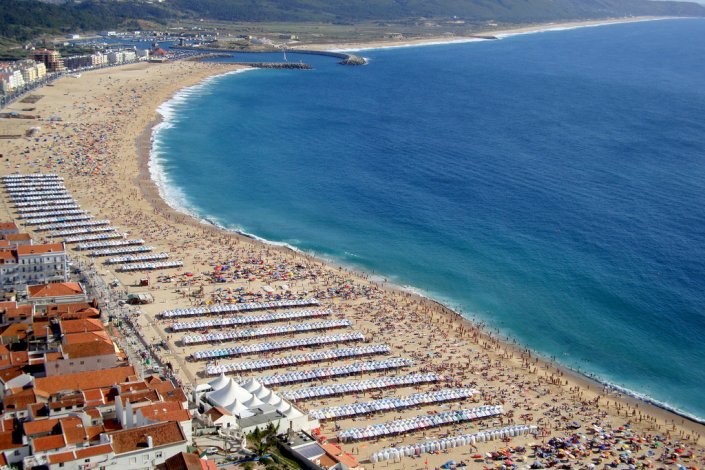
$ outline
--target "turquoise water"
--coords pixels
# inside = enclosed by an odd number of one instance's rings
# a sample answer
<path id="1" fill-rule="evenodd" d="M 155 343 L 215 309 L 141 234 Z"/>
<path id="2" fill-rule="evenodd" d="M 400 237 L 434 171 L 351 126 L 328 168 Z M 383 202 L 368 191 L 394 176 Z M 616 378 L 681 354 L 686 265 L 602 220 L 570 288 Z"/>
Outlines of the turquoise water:
<path id="1" fill-rule="evenodd" d="M 261 70 L 223 76 L 183 92 L 161 108 L 166 120 L 155 133 L 153 172 L 170 204 L 215 223 L 298 248 L 390 279 L 441 301 L 564 364 L 688 414 L 705 419 L 705 345 L 705 94 L 705 20 L 668 20 L 539 33 L 471 43 L 363 51 L 370 64 L 362 67 L 340 67 L 332 58 L 289 55 L 288 60 L 312 63 L 314 71 Z M 233 60 L 262 60 L 242 55 Z"/>

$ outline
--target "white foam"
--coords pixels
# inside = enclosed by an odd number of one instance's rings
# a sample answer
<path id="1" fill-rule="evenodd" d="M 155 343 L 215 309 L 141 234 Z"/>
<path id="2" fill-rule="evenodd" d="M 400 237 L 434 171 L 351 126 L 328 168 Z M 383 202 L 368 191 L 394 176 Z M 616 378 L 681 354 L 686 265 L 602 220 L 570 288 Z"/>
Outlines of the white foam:
<path id="1" fill-rule="evenodd" d="M 157 112 L 162 116 L 161 122 L 153 127 L 152 132 L 150 154 L 148 165 L 150 176 L 157 188 L 160 196 L 171 208 L 204 222 L 213 223 L 209 220 L 203 220 L 201 215 L 192 206 L 183 190 L 172 183 L 165 168 L 166 158 L 166 153 L 163 148 L 163 131 L 174 127 L 175 123 L 179 121 L 180 110 L 187 101 L 194 96 L 210 93 L 210 85 L 231 75 L 245 72 L 252 69 L 241 69 L 209 77 L 195 85 L 181 89 L 167 101 L 163 103 L 157 108 Z"/>

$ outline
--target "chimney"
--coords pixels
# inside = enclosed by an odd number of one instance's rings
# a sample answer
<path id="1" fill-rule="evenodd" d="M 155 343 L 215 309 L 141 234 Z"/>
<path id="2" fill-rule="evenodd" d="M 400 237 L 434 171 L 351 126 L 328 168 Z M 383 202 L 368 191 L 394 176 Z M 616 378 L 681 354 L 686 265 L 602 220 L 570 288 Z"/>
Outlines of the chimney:
<path id="1" fill-rule="evenodd" d="M 148 435 L 146 436 L 147 442 L 147 446 L 148 448 L 152 448 L 154 447 L 153 443 L 153 439 L 152 436 Z"/>

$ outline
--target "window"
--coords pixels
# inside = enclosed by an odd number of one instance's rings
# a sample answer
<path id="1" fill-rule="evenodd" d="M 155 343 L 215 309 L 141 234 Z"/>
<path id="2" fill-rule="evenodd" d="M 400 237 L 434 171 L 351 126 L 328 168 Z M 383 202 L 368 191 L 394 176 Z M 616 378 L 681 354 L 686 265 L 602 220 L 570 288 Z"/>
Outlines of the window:
<path id="1" fill-rule="evenodd" d="M 155 458 L 162 458 L 163 454 L 161 451 L 155 453 Z"/>

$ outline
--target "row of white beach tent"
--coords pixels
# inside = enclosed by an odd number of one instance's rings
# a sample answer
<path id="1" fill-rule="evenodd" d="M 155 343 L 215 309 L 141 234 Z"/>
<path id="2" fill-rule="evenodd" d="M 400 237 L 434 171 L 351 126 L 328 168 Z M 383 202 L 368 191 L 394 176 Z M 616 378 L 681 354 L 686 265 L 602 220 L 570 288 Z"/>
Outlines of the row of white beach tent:
<path id="1" fill-rule="evenodd" d="M 86 226 L 86 227 L 52 231 L 49 236 L 53 237 L 57 237 L 77 235 L 98 233 L 111 232 L 115 230 L 113 227 L 107 226 Z"/>
<path id="2" fill-rule="evenodd" d="M 170 254 L 163 252 L 158 253 L 153 253 L 141 255 L 129 256 L 131 255 L 113 257 L 105 261 L 106 264 L 135 263 L 133 262 L 154 261 L 168 259 Z"/>
<path id="3" fill-rule="evenodd" d="M 112 248 L 108 248 L 91 252 L 88 256 L 95 257 L 99 257 L 108 256 L 129 254 L 138 253 L 143 253 L 153 251 L 154 247 L 145 245 L 141 246 L 137 246 L 128 246 Z"/>
<path id="4" fill-rule="evenodd" d="M 70 201 L 60 204 L 52 204 L 42 203 L 38 205 L 32 205 L 21 207 L 16 206 L 16 210 L 18 214 L 22 215 L 40 212 L 62 211 L 69 210 L 79 209 L 79 205 L 74 201 Z"/>
<path id="5" fill-rule="evenodd" d="M 53 189 L 41 190 L 28 189 L 30 190 L 14 191 L 8 191 L 10 198 L 14 201 L 20 201 L 27 200 L 26 198 L 50 198 L 65 197 L 69 195 L 65 189 Z M 38 199 L 31 199 L 36 200 Z"/>
<path id="6" fill-rule="evenodd" d="M 41 225 L 35 229 L 36 231 L 55 230 L 59 230 L 76 228 L 87 227 L 93 227 L 109 225 L 110 221 L 106 219 L 102 219 L 100 220 L 93 220 L 74 222 L 60 223 Z"/>
<path id="7" fill-rule="evenodd" d="M 316 398 L 360 393 L 372 390 L 412 386 L 429 383 L 434 383 L 440 381 L 442 377 L 434 373 L 415 373 L 401 376 L 388 376 L 358 381 L 325 385 L 296 389 L 287 391 L 283 394 L 287 399 L 294 400 L 312 399 Z M 396 361 L 395 365 L 402 367 L 414 365 L 410 359 L 393 359 L 392 361 Z"/>
<path id="8" fill-rule="evenodd" d="M 340 348 L 274 358 L 253 360 L 227 364 L 212 365 L 206 366 L 206 371 L 207 375 L 218 375 L 226 373 L 265 370 L 266 369 L 318 362 L 379 354 L 388 354 L 390 351 L 390 347 L 385 345 L 373 345 L 371 346 Z"/>
<path id="9" fill-rule="evenodd" d="M 299 307 L 304 306 L 319 305 L 318 299 L 310 298 L 302 299 L 286 299 L 274 301 L 226 304 L 220 304 L 204 307 L 183 308 L 165 311 L 160 314 L 161 317 L 166 318 L 198 316 L 227 313 L 234 313 L 243 311 L 269 309 Z"/>
<path id="10" fill-rule="evenodd" d="M 357 332 L 355 333 L 325 336 L 319 336 L 274 342 L 259 343 L 234 347 L 200 351 L 193 352 L 193 358 L 198 360 L 209 359 L 214 359 L 233 356 L 263 352 L 290 349 L 295 349 L 301 347 L 364 340 L 364 334 Z"/>
<path id="11" fill-rule="evenodd" d="M 98 249 L 116 247 L 129 246 L 142 245 L 146 242 L 142 239 L 123 239 L 121 240 L 112 240 L 97 242 L 80 243 L 76 247 L 77 250 L 81 250 Z"/>
<path id="12" fill-rule="evenodd" d="M 531 425 L 513 425 L 507 427 L 491 429 L 475 433 L 456 436 L 451 436 L 436 440 L 430 440 L 411 445 L 407 445 L 398 447 L 385 448 L 370 455 L 370 460 L 373 464 L 384 461 L 391 460 L 395 461 L 405 456 L 409 457 L 414 456 L 418 456 L 425 453 L 431 453 L 445 450 L 450 448 L 461 447 L 478 443 L 530 434 L 536 434 L 538 427 Z"/>
<path id="13" fill-rule="evenodd" d="M 297 319 L 321 317 L 330 315 L 334 312 L 329 309 L 306 309 L 300 310 L 288 311 L 251 316 L 238 316 L 209 320 L 201 320 L 193 322 L 177 322 L 169 326 L 172 331 L 200 330 L 211 328 L 220 328 L 247 324 L 276 322 Z"/>
<path id="14" fill-rule="evenodd" d="M 114 239 L 119 238 L 123 238 L 123 235 L 117 232 L 108 232 L 106 233 L 99 233 L 80 235 L 72 236 L 68 237 L 63 240 L 66 243 L 73 243 L 93 241 L 98 241 Z"/>
<path id="15" fill-rule="evenodd" d="M 161 262 L 138 263 L 132 264 L 127 264 L 120 266 L 117 270 L 122 272 L 133 271 L 148 270 L 163 269 L 180 267 L 184 266 L 182 261 L 163 261 Z"/>
<path id="16" fill-rule="evenodd" d="M 479 393 L 477 390 L 470 388 L 456 388 L 452 389 L 447 389 L 425 393 L 419 393 L 404 397 L 387 397 L 377 400 L 370 401 L 362 403 L 354 403 L 314 410 L 310 410 L 309 414 L 312 418 L 320 420 L 341 418 L 368 414 L 381 411 L 396 410 L 422 405 L 446 402 L 460 400 L 467 398 Z"/>
<path id="17" fill-rule="evenodd" d="M 10 196 L 12 200 L 13 204 L 20 202 L 31 202 L 52 201 L 61 200 L 70 198 L 70 196 L 67 192 L 62 194 L 58 194 L 26 195 L 20 195 Z"/>
<path id="18" fill-rule="evenodd" d="M 31 181 L 52 180 L 56 180 L 63 181 L 63 177 L 62 177 L 57 174 L 53 173 L 29 173 L 25 174 L 21 173 L 13 173 L 6 175 L 2 176 L 2 181 L 6 183 L 16 182 L 21 181 Z"/>
<path id="19" fill-rule="evenodd" d="M 67 192 L 65 186 L 60 183 L 36 183 L 32 184 L 7 186 L 6 185 L 5 190 L 10 196 L 38 195 L 53 194 L 64 194 Z"/>
<path id="20" fill-rule="evenodd" d="M 365 361 L 345 365 L 302 371 L 296 371 L 282 374 L 260 377 L 259 381 L 267 385 L 279 385 L 325 379 L 336 377 L 353 375 L 378 371 L 388 370 L 411 366 L 414 364 L 414 360 L 403 358 L 394 358 L 378 361 Z"/>
<path id="21" fill-rule="evenodd" d="M 49 208 L 58 206 L 66 204 L 75 203 L 75 201 L 71 196 L 67 196 L 60 199 L 55 199 L 47 201 L 37 200 L 39 201 L 31 201 L 15 202 L 14 205 L 17 209 L 29 207 L 36 208 L 41 208 L 45 207 Z"/>
<path id="22" fill-rule="evenodd" d="M 26 181 L 28 182 L 4 183 L 5 188 L 8 192 L 12 192 L 20 190 L 29 189 L 66 189 L 63 182 L 57 181 Z"/>
<path id="23" fill-rule="evenodd" d="M 47 210 L 37 211 L 30 213 L 25 213 L 18 215 L 18 218 L 31 220 L 32 219 L 50 217 L 61 217 L 68 216 L 83 215 L 87 214 L 87 211 L 79 209 L 60 209 L 56 210 Z"/>
<path id="24" fill-rule="evenodd" d="M 91 218 L 91 216 L 87 214 L 83 214 L 81 215 L 73 215 L 58 217 L 48 217 L 32 219 L 26 219 L 22 221 L 27 225 L 36 225 L 52 223 L 65 222 L 79 221 L 83 220 L 87 220 Z"/>
<path id="25" fill-rule="evenodd" d="M 431 414 L 416 416 L 412 418 L 396 420 L 388 422 L 374 424 L 361 428 L 352 428 L 343 430 L 338 433 L 339 440 L 345 442 L 366 439 L 372 439 L 385 436 L 401 434 L 444 425 L 463 422 L 500 415 L 503 411 L 502 405 L 486 405 L 471 409 L 455 410 Z"/>
<path id="26" fill-rule="evenodd" d="M 209 333 L 200 335 L 185 335 L 182 339 L 183 343 L 188 345 L 217 342 L 234 341 L 242 339 L 247 339 L 265 336 L 274 336 L 288 334 L 339 328 L 350 327 L 352 323 L 347 319 L 336 319 L 316 322 L 298 323 L 286 325 L 261 327 L 263 328 L 240 329 L 235 331 Z"/>

